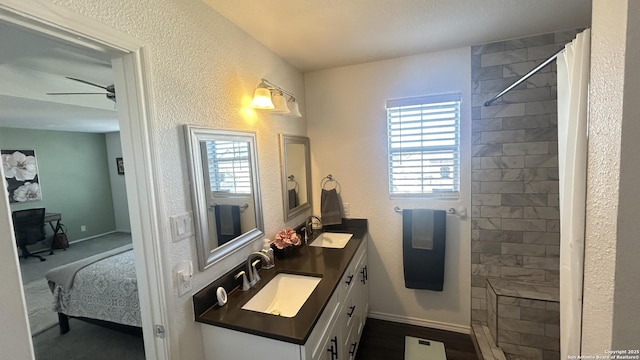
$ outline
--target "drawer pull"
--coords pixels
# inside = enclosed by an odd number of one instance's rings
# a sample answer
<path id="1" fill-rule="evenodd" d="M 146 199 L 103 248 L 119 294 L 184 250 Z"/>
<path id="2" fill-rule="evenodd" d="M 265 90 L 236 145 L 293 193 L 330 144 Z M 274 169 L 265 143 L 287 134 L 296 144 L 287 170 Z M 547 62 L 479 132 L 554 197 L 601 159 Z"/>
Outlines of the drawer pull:
<path id="1" fill-rule="evenodd" d="M 353 273 L 352 275 L 350 275 L 348 276 L 348 280 L 347 280 L 344 282 L 348 285 L 351 285 L 352 281 L 354 277 Z"/>
<path id="2" fill-rule="evenodd" d="M 361 281 L 364 284 L 366 284 L 366 282 L 368 279 L 368 275 L 367 266 L 364 266 L 360 272 L 362 274 Z"/>
<path id="3" fill-rule="evenodd" d="M 327 351 L 331 353 L 331 360 L 337 360 L 338 358 L 338 345 L 337 336 L 334 336 L 331 340 L 332 346 L 331 344 L 331 348 L 327 350 Z"/>
<path id="4" fill-rule="evenodd" d="M 357 346 L 357 342 L 355 342 L 351 344 L 351 348 L 349 352 L 349 354 L 353 359 L 353 357 L 355 354 L 355 353 Z"/>
<path id="5" fill-rule="evenodd" d="M 355 311 L 356 306 L 355 305 L 348 308 L 350 309 L 348 313 L 347 312 L 348 317 L 352 317 Z"/>

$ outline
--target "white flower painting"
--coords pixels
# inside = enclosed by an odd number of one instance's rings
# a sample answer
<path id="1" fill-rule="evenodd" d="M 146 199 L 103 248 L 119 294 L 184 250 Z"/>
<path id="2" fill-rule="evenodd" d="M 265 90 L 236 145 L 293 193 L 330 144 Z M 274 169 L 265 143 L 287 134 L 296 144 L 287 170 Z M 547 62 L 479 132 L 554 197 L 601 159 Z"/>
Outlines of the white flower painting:
<path id="1" fill-rule="evenodd" d="M 9 199 L 11 203 L 43 200 L 40 188 L 36 158 L 34 150 L 0 150 L 5 178 L 5 185 L 9 194 Z"/>

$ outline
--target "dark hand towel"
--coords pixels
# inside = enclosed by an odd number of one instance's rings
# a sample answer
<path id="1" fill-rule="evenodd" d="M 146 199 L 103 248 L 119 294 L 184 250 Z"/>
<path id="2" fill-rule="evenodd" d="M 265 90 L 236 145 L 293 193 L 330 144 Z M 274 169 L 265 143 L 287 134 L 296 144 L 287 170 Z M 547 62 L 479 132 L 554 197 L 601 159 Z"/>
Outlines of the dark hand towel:
<path id="1" fill-rule="evenodd" d="M 322 189 L 321 196 L 321 214 L 322 224 L 325 225 L 341 224 L 342 222 L 341 202 L 338 194 L 335 188 L 328 190 Z"/>
<path id="2" fill-rule="evenodd" d="M 241 235 L 240 207 L 236 205 L 215 205 L 214 208 L 218 245 L 221 245 L 240 235 Z"/>
<path id="3" fill-rule="evenodd" d="M 289 210 L 293 209 L 299 206 L 299 199 L 298 192 L 294 189 L 289 189 L 288 192 L 288 200 Z"/>
<path id="4" fill-rule="evenodd" d="M 445 256 L 446 222 L 446 212 L 441 210 L 403 210 L 403 257 L 405 288 L 424 289 L 439 291 L 443 291 Z"/>

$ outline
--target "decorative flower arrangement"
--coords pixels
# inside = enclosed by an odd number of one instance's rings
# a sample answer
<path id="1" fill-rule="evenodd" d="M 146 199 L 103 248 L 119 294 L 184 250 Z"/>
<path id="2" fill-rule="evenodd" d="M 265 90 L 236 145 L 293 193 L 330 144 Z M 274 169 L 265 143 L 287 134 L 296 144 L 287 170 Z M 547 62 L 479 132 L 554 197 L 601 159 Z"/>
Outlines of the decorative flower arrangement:
<path id="1" fill-rule="evenodd" d="M 297 246 L 301 245 L 301 241 L 298 235 L 290 226 L 278 232 L 275 236 L 275 239 L 273 243 L 277 249 L 283 249 L 292 246 Z"/>

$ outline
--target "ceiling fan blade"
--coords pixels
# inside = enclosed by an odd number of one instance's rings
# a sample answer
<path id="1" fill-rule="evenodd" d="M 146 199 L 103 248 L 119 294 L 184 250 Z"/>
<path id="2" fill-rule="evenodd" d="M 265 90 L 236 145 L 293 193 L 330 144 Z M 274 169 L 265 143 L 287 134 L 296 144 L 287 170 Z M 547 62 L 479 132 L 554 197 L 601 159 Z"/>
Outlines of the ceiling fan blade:
<path id="1" fill-rule="evenodd" d="M 80 79 L 69 77 L 65 77 L 68 79 L 76 81 L 87 84 L 93 86 L 101 88 L 108 91 L 110 90 L 107 87 L 103 86 L 93 83 Z"/>
<path id="2" fill-rule="evenodd" d="M 102 93 L 70 93 L 66 92 L 64 93 L 45 93 L 48 95 L 106 95 L 108 94 Z"/>

